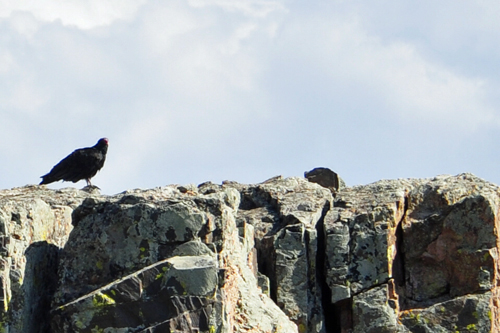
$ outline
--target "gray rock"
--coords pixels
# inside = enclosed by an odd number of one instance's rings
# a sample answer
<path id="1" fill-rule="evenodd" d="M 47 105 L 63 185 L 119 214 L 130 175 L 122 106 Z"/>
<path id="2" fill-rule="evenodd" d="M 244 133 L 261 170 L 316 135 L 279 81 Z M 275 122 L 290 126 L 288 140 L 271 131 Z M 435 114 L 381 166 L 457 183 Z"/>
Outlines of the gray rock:
<path id="1" fill-rule="evenodd" d="M 90 332 L 102 330 L 123 331 L 173 331 L 183 327 L 206 332 L 217 325 L 210 321 L 214 313 L 214 304 L 218 303 L 214 296 L 218 287 L 217 260 L 212 256 L 185 256 L 171 258 L 159 261 L 132 274 L 125 276 L 64 305 L 59 306 L 53 311 L 52 330 L 56 332 Z"/>
<path id="2" fill-rule="evenodd" d="M 494 226 L 499 225 L 498 209 L 500 200 L 498 187 L 470 174 L 454 176 L 442 176 L 431 179 L 382 181 L 364 186 L 344 189 L 338 192 L 332 209 L 325 218 L 326 262 L 326 282 L 330 290 L 332 304 L 339 309 L 338 327 L 341 331 L 368 332 L 396 332 L 409 330 L 413 332 L 497 331 L 495 310 L 484 304 L 493 304 L 496 292 L 498 240 L 498 234 Z M 348 310 L 349 301 L 353 304 L 353 311 Z"/>
<path id="3" fill-rule="evenodd" d="M 76 331 L 85 332 L 94 330 L 137 332 L 141 331 L 224 332 L 241 327 L 261 327 L 268 331 L 294 332 L 297 328 L 274 303 L 258 288 L 256 276 L 249 262 L 253 248 L 253 228 L 250 224 L 241 230 L 236 227 L 235 218 L 239 204 L 239 192 L 229 187 L 204 195 L 195 192 L 196 188 L 192 187 L 187 191 L 183 189 L 173 191 L 162 188 L 146 191 L 129 192 L 115 197 L 89 201 L 75 211 L 78 221 L 61 255 L 59 263 L 59 287 L 53 299 L 54 305 L 52 329 L 58 332 Z M 158 198 L 150 202 L 151 197 Z"/>
<path id="4" fill-rule="evenodd" d="M 49 327 L 48 319 L 51 300 L 56 287 L 57 279 L 56 275 L 59 251 L 65 244 L 72 229 L 71 220 L 71 211 L 92 194 L 83 191 L 72 189 L 50 190 L 43 186 L 27 186 L 20 188 L 0 191 L 0 294 L 3 304 L 0 310 L 2 320 L 1 329 L 7 332 L 19 332 L 26 333 L 43 331 Z"/>
<path id="5" fill-rule="evenodd" d="M 332 209 L 328 214 L 325 220 L 327 282 L 332 292 L 332 302 L 340 301 L 362 291 L 388 281 L 392 276 L 392 262 L 396 254 L 396 230 L 405 213 L 405 199 L 408 188 L 412 186 L 410 181 L 402 180 L 400 181 L 383 181 L 367 185 L 344 189 L 338 192 Z"/>
<path id="6" fill-rule="evenodd" d="M 353 333 L 382 333 L 405 332 L 409 332 L 407 329 L 398 323 L 398 314 L 396 310 L 389 305 L 388 290 L 388 284 L 383 284 L 383 285 L 372 288 L 353 297 Z"/>
<path id="7" fill-rule="evenodd" d="M 147 190 L 130 190 L 114 196 L 101 196 L 98 192 L 67 189 L 55 191 L 36 186 L 0 191 L 0 285 L 3 302 L 0 327 L 3 332 L 228 332 L 500 332 L 498 302 L 499 268 L 498 263 L 500 188 L 470 174 L 423 179 L 385 180 L 363 186 L 332 190 L 301 178 L 274 177 L 260 184 L 248 185 L 227 181 L 219 185 L 208 183 L 182 186 L 174 185 Z"/>
<path id="8" fill-rule="evenodd" d="M 258 265 L 262 273 L 270 278 L 271 296 L 280 307 L 298 326 L 300 332 L 324 332 L 324 315 L 322 307 L 322 292 L 319 284 L 317 271 L 319 268 L 317 264 L 318 248 L 317 229 L 322 223 L 324 216 L 330 207 L 333 198 L 329 190 L 300 178 L 288 178 L 274 177 L 260 184 L 252 185 L 230 184 L 242 193 L 242 199 L 238 216 L 239 224 L 247 223 L 253 225 L 255 229 L 255 244 L 258 255 Z"/>
<path id="9" fill-rule="evenodd" d="M 489 292 L 488 293 L 463 296 L 447 301 L 440 302 L 428 307 L 420 309 L 411 309 L 404 311 L 400 314 L 400 321 L 412 332 L 477 332 L 481 333 L 492 332 L 497 332 L 495 325 L 491 322 L 494 316 L 491 303 L 496 297 Z"/>

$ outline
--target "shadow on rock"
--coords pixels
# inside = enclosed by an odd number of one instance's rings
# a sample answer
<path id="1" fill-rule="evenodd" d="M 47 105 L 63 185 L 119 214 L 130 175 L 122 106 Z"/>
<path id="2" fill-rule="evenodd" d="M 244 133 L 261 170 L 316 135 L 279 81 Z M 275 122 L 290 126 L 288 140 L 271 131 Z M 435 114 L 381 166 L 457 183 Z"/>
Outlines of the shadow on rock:
<path id="1" fill-rule="evenodd" d="M 22 332 L 27 333 L 46 333 L 50 332 L 47 319 L 49 315 L 51 300 L 57 286 L 57 271 L 59 251 L 58 247 L 45 241 L 40 241 L 30 245 L 25 252 L 26 264 L 24 278 L 21 285 L 12 286 L 13 291 L 18 288 L 19 292 L 13 292 L 14 296 L 9 304 L 9 313 L 11 322 L 22 323 Z M 10 332 L 17 332 L 14 326 Z"/>

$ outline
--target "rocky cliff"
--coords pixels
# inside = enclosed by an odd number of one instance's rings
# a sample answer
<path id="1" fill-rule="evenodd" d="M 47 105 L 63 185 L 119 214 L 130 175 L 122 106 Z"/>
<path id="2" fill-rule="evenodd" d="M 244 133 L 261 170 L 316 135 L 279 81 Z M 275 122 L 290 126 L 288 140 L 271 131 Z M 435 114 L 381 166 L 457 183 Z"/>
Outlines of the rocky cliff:
<path id="1" fill-rule="evenodd" d="M 500 192 L 498 187 L 470 174 L 422 179 L 385 180 L 364 186 L 346 187 L 337 178 L 329 185 L 312 173 L 308 179 L 276 177 L 259 184 L 249 185 L 234 183 L 169 186 L 146 190 L 131 190 L 111 197 L 74 189 L 50 190 L 43 186 L 30 186 L 0 191 L 0 295 L 2 299 L 0 332 L 302 332 L 499 332 L 499 226 Z"/>

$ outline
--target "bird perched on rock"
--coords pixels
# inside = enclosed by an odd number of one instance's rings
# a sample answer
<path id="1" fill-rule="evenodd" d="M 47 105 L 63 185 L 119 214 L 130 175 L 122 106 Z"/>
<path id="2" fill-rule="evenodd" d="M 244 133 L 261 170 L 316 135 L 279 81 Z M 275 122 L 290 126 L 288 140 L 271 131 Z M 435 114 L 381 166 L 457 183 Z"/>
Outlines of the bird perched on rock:
<path id="1" fill-rule="evenodd" d="M 108 147 L 108 138 L 101 138 L 94 146 L 85 148 L 77 149 L 54 166 L 48 174 L 41 176 L 42 180 L 40 185 L 47 184 L 61 180 L 75 183 L 85 178 L 88 186 L 92 186 L 90 179 L 103 167 L 105 160 Z"/>

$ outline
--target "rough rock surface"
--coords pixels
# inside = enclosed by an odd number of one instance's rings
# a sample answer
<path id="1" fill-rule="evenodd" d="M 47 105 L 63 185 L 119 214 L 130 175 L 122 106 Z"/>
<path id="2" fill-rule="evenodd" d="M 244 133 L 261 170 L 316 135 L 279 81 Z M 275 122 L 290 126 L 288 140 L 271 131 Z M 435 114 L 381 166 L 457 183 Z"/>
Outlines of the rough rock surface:
<path id="1" fill-rule="evenodd" d="M 74 189 L 50 190 L 43 186 L 32 186 L 0 191 L 1 284 L 3 301 L 0 332 L 322 332 L 500 332 L 499 305 L 499 221 L 500 192 L 498 187 L 470 174 L 422 179 L 385 180 L 364 186 L 348 187 L 315 184 L 325 175 L 330 182 L 332 173 L 323 170 L 310 179 L 274 177 L 260 184 L 249 185 L 227 182 L 219 185 L 208 182 L 197 186 L 169 186 L 147 190 L 131 190 L 111 197 Z"/>
<path id="2" fill-rule="evenodd" d="M 499 187 L 470 174 L 463 174 L 453 177 L 447 176 L 418 180 L 414 179 L 382 181 L 364 186 L 349 188 L 339 192 L 332 207 L 325 219 L 326 253 L 326 281 L 331 292 L 332 307 L 336 315 L 335 328 L 342 332 L 500 332 L 498 308 L 499 263 L 498 259 L 499 231 Z"/>
<path id="3" fill-rule="evenodd" d="M 71 189 L 66 189 L 55 191 L 38 186 L 27 186 L 27 187 L 0 191 L 0 271 L 1 289 L 0 296 L 2 298 L 1 317 L 3 329 L 9 328 L 9 332 L 36 332 L 47 329 L 50 306 L 57 279 L 58 255 L 60 250 L 65 244 L 73 227 L 71 223 L 71 212 L 82 203 L 84 199 L 93 195 L 83 191 Z"/>

